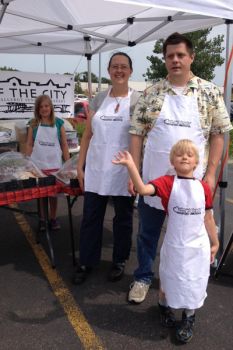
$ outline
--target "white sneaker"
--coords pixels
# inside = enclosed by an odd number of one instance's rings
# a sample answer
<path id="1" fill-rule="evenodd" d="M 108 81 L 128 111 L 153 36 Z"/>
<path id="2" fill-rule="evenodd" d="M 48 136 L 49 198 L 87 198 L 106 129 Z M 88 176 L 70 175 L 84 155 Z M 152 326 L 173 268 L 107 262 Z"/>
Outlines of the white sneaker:
<path id="1" fill-rule="evenodd" d="M 130 286 L 130 290 L 128 296 L 128 300 L 129 302 L 138 304 L 143 302 L 144 301 L 149 289 L 150 285 L 143 282 L 138 281 L 134 281 Z"/>

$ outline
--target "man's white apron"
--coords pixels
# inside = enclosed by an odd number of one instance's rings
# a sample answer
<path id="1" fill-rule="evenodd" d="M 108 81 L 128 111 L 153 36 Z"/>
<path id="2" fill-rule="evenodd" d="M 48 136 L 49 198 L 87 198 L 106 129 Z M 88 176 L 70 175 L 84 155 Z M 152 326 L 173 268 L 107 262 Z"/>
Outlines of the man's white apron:
<path id="1" fill-rule="evenodd" d="M 99 109 L 93 117 L 92 120 L 92 129 L 93 135 L 90 142 L 87 154 L 85 173 L 85 190 L 103 195 L 115 195 L 130 196 L 127 188 L 128 180 L 128 173 L 126 167 L 118 167 L 112 164 L 112 160 L 119 151 L 124 149 L 128 149 L 129 145 L 130 108 L 130 99 L 131 91 L 129 91 L 128 96 L 121 99 L 120 102 L 120 107 L 117 113 L 114 112 L 117 103 L 116 99 L 112 98 L 108 94 Z"/>
<path id="2" fill-rule="evenodd" d="M 159 272 L 161 287 L 165 294 L 166 299 L 169 306 L 175 308 L 182 308 L 195 309 L 202 306 L 205 298 L 210 268 L 210 244 L 208 235 L 204 225 L 205 207 L 205 196 L 203 187 L 199 180 L 178 178 L 175 176 L 174 182 L 168 205 L 168 220 L 167 229 L 162 247 L 161 246 Z"/>
<path id="3" fill-rule="evenodd" d="M 178 95 L 172 96 L 166 95 L 164 101 L 160 114 L 154 126 L 148 135 L 148 139 L 145 148 L 143 164 L 143 179 L 144 183 L 167 174 L 170 175 L 175 174 L 174 170 L 170 163 L 169 154 L 172 147 L 175 143 L 181 139 L 190 139 L 195 143 L 199 150 L 200 158 L 199 165 L 193 174 L 197 178 L 202 178 L 204 174 L 203 164 L 204 154 L 204 148 L 205 142 L 200 122 L 197 100 L 196 96 L 183 96 Z M 144 198 L 144 202 L 152 207 L 163 209 L 160 198 L 145 196 Z"/>
<path id="4" fill-rule="evenodd" d="M 34 143 L 33 150 L 31 156 L 31 158 L 39 168 L 43 170 L 50 169 L 60 169 L 62 165 L 62 153 L 57 133 L 57 126 L 51 127 L 43 126 L 39 125 Z"/>

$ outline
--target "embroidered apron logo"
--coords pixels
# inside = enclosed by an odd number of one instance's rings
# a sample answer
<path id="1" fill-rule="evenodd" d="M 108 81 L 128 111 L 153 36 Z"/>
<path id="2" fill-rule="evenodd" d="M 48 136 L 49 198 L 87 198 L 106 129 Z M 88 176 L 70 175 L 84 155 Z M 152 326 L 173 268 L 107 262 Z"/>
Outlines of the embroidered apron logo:
<path id="1" fill-rule="evenodd" d="M 173 207 L 173 211 L 178 214 L 185 215 L 200 215 L 201 213 L 201 208 L 184 208 L 176 206 L 177 207 Z"/>
<path id="2" fill-rule="evenodd" d="M 167 125 L 175 126 L 184 127 L 190 128 L 191 126 L 191 121 L 187 121 L 177 120 L 164 119 L 164 123 Z"/>
<path id="3" fill-rule="evenodd" d="M 118 121 L 122 122 L 123 121 L 123 117 L 121 116 L 109 116 L 104 115 L 100 116 L 100 119 L 104 121 Z"/>

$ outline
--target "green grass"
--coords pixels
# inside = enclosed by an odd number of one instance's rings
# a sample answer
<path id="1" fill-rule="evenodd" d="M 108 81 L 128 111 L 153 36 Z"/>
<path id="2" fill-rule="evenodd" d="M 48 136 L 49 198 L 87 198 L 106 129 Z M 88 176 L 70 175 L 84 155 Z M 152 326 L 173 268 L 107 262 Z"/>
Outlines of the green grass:
<path id="1" fill-rule="evenodd" d="M 79 145 L 81 143 L 81 139 L 85 129 L 86 124 L 85 123 L 81 123 L 76 125 L 76 129 L 79 141 Z"/>

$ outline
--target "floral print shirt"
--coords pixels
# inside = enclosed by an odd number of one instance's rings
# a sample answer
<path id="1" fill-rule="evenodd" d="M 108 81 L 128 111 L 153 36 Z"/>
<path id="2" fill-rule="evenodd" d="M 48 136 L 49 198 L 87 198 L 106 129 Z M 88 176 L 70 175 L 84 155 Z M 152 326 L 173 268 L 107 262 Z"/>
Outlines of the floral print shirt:
<path id="1" fill-rule="evenodd" d="M 230 131 L 232 127 L 225 105 L 223 98 L 223 95 L 218 87 L 212 83 L 202 79 L 192 74 L 191 78 L 188 82 L 184 90 L 183 95 L 188 96 L 192 96 L 195 94 L 197 97 L 198 108 L 199 112 L 200 122 L 205 140 L 205 164 L 207 162 L 209 151 L 209 140 L 210 134 L 221 134 Z M 130 133 L 144 137 L 144 146 L 146 142 L 148 133 L 152 129 L 156 122 L 162 108 L 164 100 L 166 94 L 171 95 L 176 95 L 176 93 L 173 89 L 171 84 L 167 78 L 159 81 L 152 86 L 146 89 L 143 94 L 139 99 L 135 109 L 131 120 Z"/>

